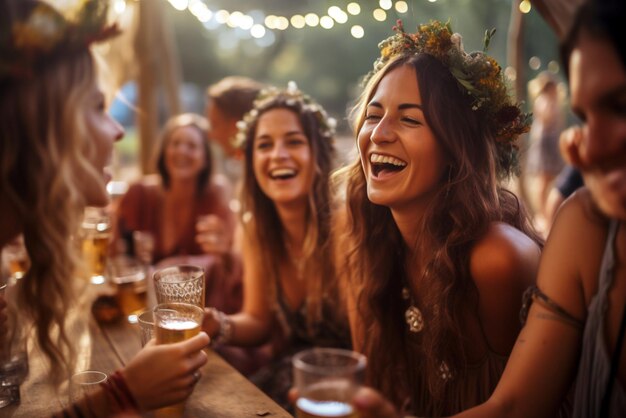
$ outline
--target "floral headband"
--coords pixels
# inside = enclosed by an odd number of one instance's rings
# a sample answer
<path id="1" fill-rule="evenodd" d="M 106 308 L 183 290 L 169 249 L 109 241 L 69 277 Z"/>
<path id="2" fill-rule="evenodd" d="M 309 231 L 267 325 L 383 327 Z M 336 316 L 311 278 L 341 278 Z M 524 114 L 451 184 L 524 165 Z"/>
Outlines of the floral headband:
<path id="1" fill-rule="evenodd" d="M 318 121 L 320 126 L 320 136 L 330 139 L 335 135 L 336 120 L 328 115 L 322 107 L 309 96 L 300 91 L 294 81 L 289 81 L 287 89 L 282 90 L 275 87 L 271 87 L 261 90 L 254 102 L 253 107 L 249 112 L 244 115 L 243 119 L 237 122 L 238 132 L 235 139 L 235 148 L 244 148 L 249 128 L 254 125 L 261 113 L 266 109 L 277 102 L 283 102 L 287 107 L 296 109 L 302 113 L 310 113 L 314 115 Z"/>
<path id="2" fill-rule="evenodd" d="M 366 83 L 390 61 L 398 56 L 407 56 L 423 53 L 433 56 L 447 67 L 461 89 L 473 98 L 472 109 L 476 111 L 480 109 L 485 113 L 493 132 L 498 149 L 499 165 L 499 174 L 508 175 L 516 165 L 518 147 L 516 143 L 518 136 L 529 131 L 531 121 L 531 115 L 523 112 L 519 103 L 514 102 L 509 94 L 505 79 L 500 67 L 496 60 L 485 53 L 496 29 L 485 31 L 484 50 L 468 53 L 464 50 L 461 36 L 457 33 L 453 33 L 449 22 L 432 21 L 427 24 L 419 25 L 415 33 L 405 33 L 402 21 L 398 20 L 393 30 L 397 33 L 378 44 L 381 54 L 374 64 L 374 68 L 365 78 Z"/>
<path id="3" fill-rule="evenodd" d="M 7 78 L 28 78 L 33 76 L 36 69 L 59 57 L 68 55 L 88 48 L 92 44 L 105 40 L 116 35 L 120 32 L 116 24 L 107 24 L 108 2 L 100 0 L 77 0 L 75 7 L 62 13 L 47 3 L 39 1 L 23 18 L 10 25 L 0 28 L 0 79 Z"/>

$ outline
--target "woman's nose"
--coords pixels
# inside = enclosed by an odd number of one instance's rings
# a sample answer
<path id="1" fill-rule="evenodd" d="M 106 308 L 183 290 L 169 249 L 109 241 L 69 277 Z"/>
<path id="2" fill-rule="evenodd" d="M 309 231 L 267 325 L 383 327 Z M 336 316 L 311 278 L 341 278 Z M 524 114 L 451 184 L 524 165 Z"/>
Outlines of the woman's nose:
<path id="1" fill-rule="evenodd" d="M 377 144 L 385 142 L 391 142 L 395 140 L 395 133 L 393 127 L 388 119 L 384 118 L 379 120 L 378 124 L 373 128 L 371 132 L 370 139 L 373 143 Z"/>

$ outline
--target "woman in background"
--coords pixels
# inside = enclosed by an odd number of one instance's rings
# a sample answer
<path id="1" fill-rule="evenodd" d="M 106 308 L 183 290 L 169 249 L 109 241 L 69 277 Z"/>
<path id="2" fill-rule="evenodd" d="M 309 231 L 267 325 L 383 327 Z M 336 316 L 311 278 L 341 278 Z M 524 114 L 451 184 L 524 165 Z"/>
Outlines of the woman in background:
<path id="1" fill-rule="evenodd" d="M 334 150 L 334 123 L 320 106 L 291 83 L 286 90 L 270 89 L 262 91 L 253 108 L 240 123 L 240 135 L 245 157 L 244 186 L 242 195 L 243 255 L 245 264 L 244 281 L 244 304 L 241 313 L 229 316 L 211 309 L 205 320 L 204 328 L 215 340 L 224 344 L 247 346 L 262 344 L 273 336 L 273 325 L 280 324 L 284 337 L 278 342 L 274 338 L 275 362 L 250 379 L 286 407 L 286 393 L 291 384 L 291 354 L 311 346 L 346 347 L 350 345 L 346 319 L 339 308 L 339 290 L 332 256 L 334 247 L 331 232 L 333 209 L 330 180 Z"/>

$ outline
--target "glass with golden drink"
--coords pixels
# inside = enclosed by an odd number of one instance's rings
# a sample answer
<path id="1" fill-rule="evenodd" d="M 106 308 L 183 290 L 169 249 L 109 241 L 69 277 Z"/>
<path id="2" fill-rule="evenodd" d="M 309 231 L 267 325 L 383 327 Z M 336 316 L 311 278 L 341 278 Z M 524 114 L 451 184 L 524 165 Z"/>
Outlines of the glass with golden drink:
<path id="1" fill-rule="evenodd" d="M 328 348 L 315 348 L 297 353 L 292 359 L 295 386 L 298 390 L 299 397 L 296 403 L 296 418 L 357 418 L 358 414 L 354 410 L 351 401 L 354 395 L 363 382 L 366 364 L 366 358 L 361 354 L 348 350 Z"/>
<path id="2" fill-rule="evenodd" d="M 204 310 L 198 306 L 186 303 L 170 302 L 172 303 L 162 303 L 156 306 L 154 310 L 154 331 L 157 344 L 168 344 L 180 342 L 192 338 L 200 332 Z M 155 411 L 155 417 L 160 418 L 183 418 L 185 403 L 181 403 L 159 409 Z"/>
<path id="3" fill-rule="evenodd" d="M 102 216 L 100 217 L 86 217 L 82 224 L 82 255 L 87 267 L 90 281 L 95 284 L 104 284 L 107 264 L 107 257 L 111 235 L 110 232 L 110 224 L 108 218 Z"/>
<path id="4" fill-rule="evenodd" d="M 146 306 L 147 293 L 146 278 L 144 267 L 138 260 L 126 257 L 119 257 L 113 260 L 111 267 L 112 273 L 111 280 L 116 290 L 116 300 L 123 314 L 128 318 L 129 322 L 134 323 L 137 321 L 137 316 Z"/>

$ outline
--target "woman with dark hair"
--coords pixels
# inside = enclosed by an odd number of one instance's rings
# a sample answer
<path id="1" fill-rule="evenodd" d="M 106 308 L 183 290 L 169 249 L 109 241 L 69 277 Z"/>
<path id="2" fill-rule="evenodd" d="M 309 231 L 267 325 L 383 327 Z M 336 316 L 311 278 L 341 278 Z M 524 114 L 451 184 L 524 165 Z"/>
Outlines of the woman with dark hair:
<path id="1" fill-rule="evenodd" d="M 154 238 L 154 263 L 167 257 L 183 255 L 201 255 L 208 251 L 197 240 L 196 225 L 202 215 L 215 215 L 211 218 L 221 227 L 212 230 L 211 243 L 211 252 L 223 255 L 230 251 L 234 226 L 234 217 L 228 206 L 224 184 L 216 181 L 212 174 L 212 157 L 206 134 L 209 125 L 203 117 L 193 114 L 181 114 L 170 119 L 165 125 L 157 155 L 156 164 L 160 180 L 155 182 L 148 179 L 132 185 L 120 202 L 117 212 L 118 234 L 132 246 L 132 233 L 136 231 L 149 232 Z"/>
<path id="2" fill-rule="evenodd" d="M 584 126 L 561 138 L 562 151 L 567 160 L 582 172 L 586 187 L 569 198 L 560 209 L 542 255 L 536 287 L 528 292 L 524 310 L 528 313 L 528 319 L 518 338 L 501 379 L 491 397 L 483 404 L 458 415 L 463 418 L 480 417 L 555 417 L 569 392 L 573 392 L 573 416 L 583 418 L 616 418 L 626 416 L 626 346 L 624 339 L 626 328 L 626 143 L 626 35 L 625 31 L 626 3 L 620 0 L 589 1 L 580 9 L 571 30 L 562 47 L 562 59 L 569 78 L 572 108 L 581 118 Z M 397 417 L 391 406 L 371 391 L 361 392 L 355 401 L 367 406 L 369 412 L 361 417 Z"/>
<path id="3" fill-rule="evenodd" d="M 459 34 L 453 34 L 448 25 L 437 22 L 419 26 L 415 34 L 406 34 L 398 21 L 397 34 L 380 44 L 382 55 L 376 64 L 355 111 L 359 160 L 343 172 L 347 176 L 349 312 L 354 347 L 368 356 L 367 383 L 386 395 L 399 410 L 422 416 L 440 416 L 455 413 L 485 401 L 495 388 L 520 329 L 518 317 L 523 292 L 534 280 L 542 243 L 516 196 L 499 183 L 516 171 L 517 136 L 527 130 L 528 120 L 508 95 L 497 61 L 482 53 L 465 54 Z"/>
<path id="4" fill-rule="evenodd" d="M 245 158 L 244 186 L 241 200 L 242 204 L 244 275 L 244 306 L 240 313 L 230 316 L 211 309 L 203 327 L 217 342 L 227 344 L 251 346 L 261 344 L 272 336 L 273 324 L 280 323 L 285 339 L 274 345 L 276 362 L 252 379 L 284 406 L 286 392 L 290 386 L 291 371 L 289 354 L 314 345 L 338 347 L 350 346 L 346 320 L 337 308 L 339 292 L 332 255 L 331 223 L 333 215 L 330 180 L 334 151 L 334 123 L 320 106 L 290 83 L 287 90 L 269 89 L 262 91 L 253 108 L 239 124 L 240 132 L 239 139 L 243 146 Z"/>

